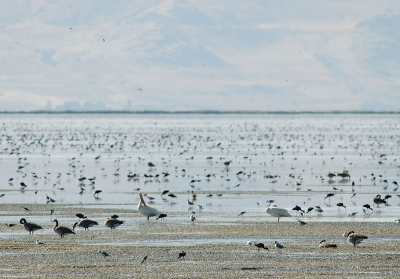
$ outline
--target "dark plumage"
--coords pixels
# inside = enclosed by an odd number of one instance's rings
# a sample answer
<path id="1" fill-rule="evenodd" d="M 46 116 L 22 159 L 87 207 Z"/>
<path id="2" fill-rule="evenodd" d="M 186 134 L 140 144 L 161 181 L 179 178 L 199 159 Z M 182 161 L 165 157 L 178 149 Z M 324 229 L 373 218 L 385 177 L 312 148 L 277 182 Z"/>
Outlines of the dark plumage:
<path id="1" fill-rule="evenodd" d="M 182 258 L 186 256 L 186 252 L 183 251 L 183 250 L 179 253 L 178 258 L 178 259 Z"/>
<path id="2" fill-rule="evenodd" d="M 258 249 L 259 252 L 260 248 L 267 250 L 269 250 L 268 247 L 267 247 L 262 243 L 256 243 L 254 244 Z"/>
<path id="3" fill-rule="evenodd" d="M 59 220 L 55 219 L 52 221 L 56 223 L 53 229 L 55 233 L 57 233 L 62 239 L 64 235 L 71 234 L 75 234 L 75 232 L 74 232 L 70 229 L 66 227 L 62 226 L 58 226 L 58 221 Z"/>
<path id="4" fill-rule="evenodd" d="M 84 219 L 79 222 L 75 223 L 78 227 L 81 227 L 85 229 L 85 230 L 96 225 L 99 225 L 98 222 L 88 219 Z M 75 224 L 74 227 L 75 229 Z"/>
<path id="5" fill-rule="evenodd" d="M 167 217 L 167 214 L 162 214 L 158 215 L 158 217 L 156 219 L 156 220 L 161 219 Z"/>
<path id="6" fill-rule="evenodd" d="M 21 218 L 23 219 L 20 219 L 20 224 L 23 224 L 25 229 L 30 232 L 29 233 L 29 234 L 33 234 L 33 232 L 37 230 L 42 229 L 42 227 L 36 224 L 27 222 L 25 218 Z"/>
<path id="7" fill-rule="evenodd" d="M 124 221 L 121 221 L 115 218 L 111 218 L 107 219 L 104 223 L 104 225 L 108 227 L 109 228 L 114 229 L 120 225 L 124 223 Z"/>

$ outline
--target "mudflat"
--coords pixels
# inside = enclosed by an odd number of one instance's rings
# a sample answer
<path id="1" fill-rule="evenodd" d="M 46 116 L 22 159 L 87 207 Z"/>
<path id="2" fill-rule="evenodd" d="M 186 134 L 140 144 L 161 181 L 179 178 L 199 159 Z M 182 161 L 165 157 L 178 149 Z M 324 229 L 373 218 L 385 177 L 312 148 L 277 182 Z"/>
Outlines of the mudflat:
<path id="1" fill-rule="evenodd" d="M 126 222 L 114 230 L 105 227 L 103 222 L 112 212 L 106 209 L 84 209 L 87 216 L 97 216 L 89 219 L 97 220 L 100 224 L 87 230 L 75 228 L 76 235 L 68 235 L 62 239 L 52 231 L 53 218 L 58 218 L 60 224 L 72 228 L 72 224 L 79 219 L 73 216 L 82 210 L 79 206 L 55 205 L 55 213 L 51 216 L 45 214 L 46 205 L 36 205 L 36 212 L 43 212 L 43 215 L 12 216 L 13 212 L 22 205 L 13 205 L 3 205 L 2 218 L 7 220 L 14 219 L 17 225 L 11 228 L 2 224 L 0 234 L 0 254 L 1 260 L 0 277 L 22 278 L 26 277 L 35 278 L 169 278 L 173 277 L 192 278 L 382 278 L 398 278 L 400 274 L 400 259 L 399 224 L 383 222 L 367 222 L 360 220 L 353 220 L 341 222 L 307 221 L 307 225 L 301 226 L 293 219 L 282 219 L 279 223 L 270 221 L 254 222 L 245 218 L 227 222 L 208 222 L 184 220 L 176 216 L 169 216 L 163 220 L 147 219 L 136 212 L 127 210 L 121 213 L 119 219 Z M 351 230 L 369 237 L 356 247 L 346 241 L 342 234 Z M 23 217 L 40 225 L 44 228 L 30 235 L 18 221 Z M 338 248 L 318 248 L 320 240 L 326 240 L 337 244 Z M 248 241 L 264 243 L 269 249 L 258 250 L 254 245 L 247 245 Z M 275 240 L 287 248 L 281 249 L 274 248 Z M 99 254 L 99 250 L 107 252 L 110 256 L 106 257 Z M 182 250 L 187 254 L 183 258 L 177 259 Z M 46 244 L 36 244 L 37 239 Z M 63 212 L 62 216 L 56 212 Z M 146 255 L 147 259 L 141 263 Z"/>

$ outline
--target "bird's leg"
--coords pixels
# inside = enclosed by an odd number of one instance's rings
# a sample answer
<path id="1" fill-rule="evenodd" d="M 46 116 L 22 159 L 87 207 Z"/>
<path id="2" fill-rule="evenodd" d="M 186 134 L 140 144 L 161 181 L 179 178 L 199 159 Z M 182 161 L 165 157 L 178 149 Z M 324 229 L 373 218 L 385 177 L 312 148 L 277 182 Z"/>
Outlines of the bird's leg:
<path id="1" fill-rule="evenodd" d="M 278 224 L 279 222 L 280 216 L 279 218 L 278 216 Z"/>
<path id="2" fill-rule="evenodd" d="M 149 216 L 148 215 L 147 220 L 149 220 Z"/>

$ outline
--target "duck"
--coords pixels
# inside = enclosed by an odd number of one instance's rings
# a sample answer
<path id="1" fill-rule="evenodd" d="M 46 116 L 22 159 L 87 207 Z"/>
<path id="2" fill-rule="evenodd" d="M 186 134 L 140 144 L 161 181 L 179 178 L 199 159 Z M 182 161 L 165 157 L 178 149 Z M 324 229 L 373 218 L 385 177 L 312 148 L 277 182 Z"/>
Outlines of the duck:
<path id="1" fill-rule="evenodd" d="M 137 208 L 138 208 L 139 213 L 147 217 L 147 219 L 148 221 L 150 217 L 155 216 L 159 216 L 161 213 L 156 209 L 152 207 L 146 205 L 146 204 L 143 198 L 141 193 L 139 193 L 140 200 Z"/>
<path id="2" fill-rule="evenodd" d="M 34 223 L 31 223 L 27 222 L 25 218 L 21 218 L 23 219 L 20 219 L 20 224 L 23 224 L 25 229 L 26 230 L 31 234 L 33 235 L 33 232 L 40 229 L 44 229 L 42 227 Z"/>
<path id="3" fill-rule="evenodd" d="M 59 226 L 58 224 L 58 220 L 56 219 L 55 219 L 52 221 L 56 223 L 53 229 L 55 233 L 57 233 L 62 239 L 64 235 L 71 234 L 75 234 L 75 232 L 68 228 L 63 226 Z"/>
<path id="4" fill-rule="evenodd" d="M 379 204 L 385 204 L 387 203 L 386 200 L 382 199 L 381 196 L 382 195 L 376 195 L 373 199 L 373 204 L 374 202 L 377 206 L 378 208 L 379 206 Z"/>

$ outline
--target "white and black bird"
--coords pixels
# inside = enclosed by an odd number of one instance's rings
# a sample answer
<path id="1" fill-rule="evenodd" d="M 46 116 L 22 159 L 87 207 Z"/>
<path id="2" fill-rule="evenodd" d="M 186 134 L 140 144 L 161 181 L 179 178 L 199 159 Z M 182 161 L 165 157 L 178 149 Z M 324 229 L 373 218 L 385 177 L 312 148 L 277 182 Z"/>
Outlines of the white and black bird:
<path id="1" fill-rule="evenodd" d="M 104 257 L 106 257 L 110 256 L 107 252 L 99 250 L 98 253 Z"/>
<path id="2" fill-rule="evenodd" d="M 279 249 L 280 249 L 287 248 L 285 247 L 276 241 L 275 242 L 275 247 Z"/>

